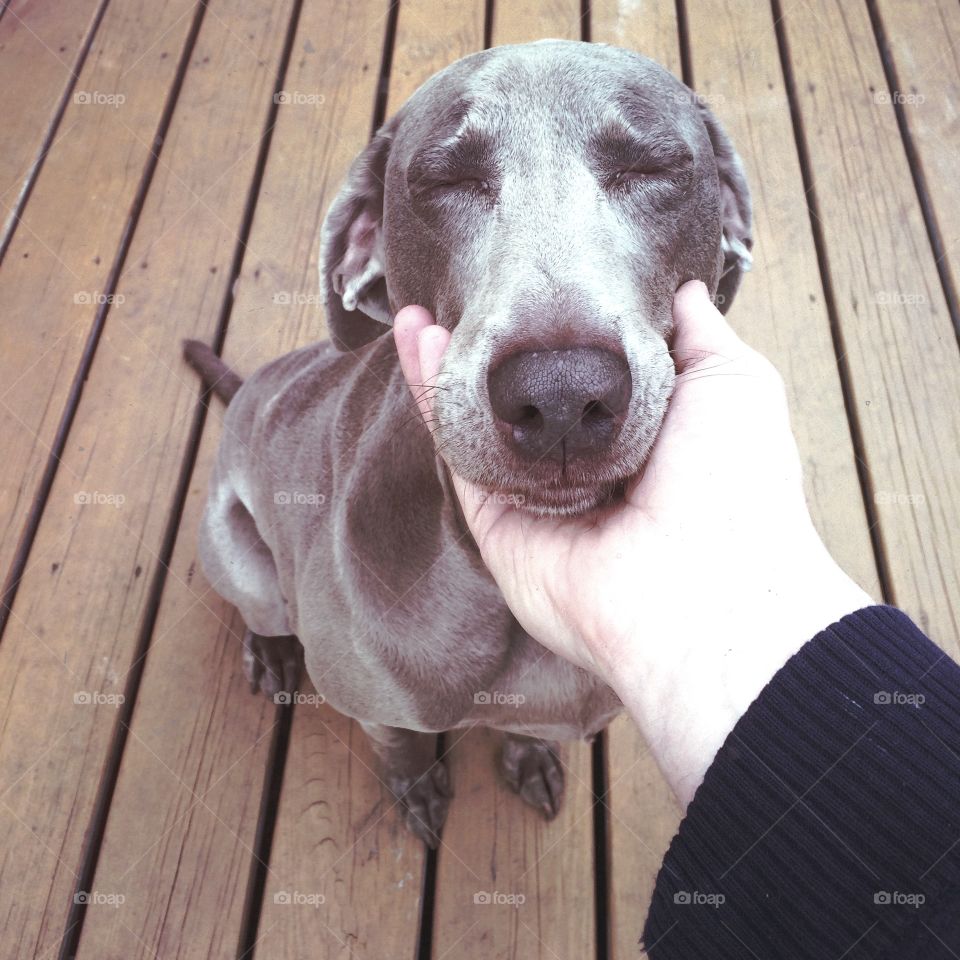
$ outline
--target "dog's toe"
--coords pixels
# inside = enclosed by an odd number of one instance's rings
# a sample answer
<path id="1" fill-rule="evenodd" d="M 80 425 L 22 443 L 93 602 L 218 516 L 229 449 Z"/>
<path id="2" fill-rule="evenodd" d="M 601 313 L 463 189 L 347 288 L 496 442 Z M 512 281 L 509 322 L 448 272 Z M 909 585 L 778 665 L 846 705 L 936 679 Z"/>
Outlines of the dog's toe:
<path id="1" fill-rule="evenodd" d="M 411 783 L 408 778 L 391 779 L 388 784 L 402 806 L 406 823 L 411 832 L 433 849 L 437 847 L 444 822 L 447 816 L 450 800 L 453 796 L 448 772 L 443 762 L 437 761 L 420 777 Z"/>
<path id="2" fill-rule="evenodd" d="M 509 786 L 522 797 L 524 801 L 541 811 L 547 819 L 553 819 L 559 811 L 564 787 L 564 774 L 556 744 L 546 741 L 529 738 L 507 737 L 503 745 L 500 766 Z"/>
<path id="3" fill-rule="evenodd" d="M 262 692 L 267 696 L 275 699 L 282 694 L 291 695 L 298 689 L 303 670 L 303 646 L 294 635 L 266 637 L 247 630 L 243 642 L 243 670 L 253 693 Z"/>

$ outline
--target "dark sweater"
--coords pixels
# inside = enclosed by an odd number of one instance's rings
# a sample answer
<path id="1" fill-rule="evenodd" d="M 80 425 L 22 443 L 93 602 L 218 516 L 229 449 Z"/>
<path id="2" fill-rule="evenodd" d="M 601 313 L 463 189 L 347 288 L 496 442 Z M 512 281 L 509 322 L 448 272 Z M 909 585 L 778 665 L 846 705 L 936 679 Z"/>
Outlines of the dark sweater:
<path id="1" fill-rule="evenodd" d="M 709 768 L 663 861 L 642 938 L 652 960 L 794 960 L 949 960 L 960 959 L 960 667 L 897 609 L 879 605 L 848 615 L 813 638 L 782 667 L 735 726 Z"/>

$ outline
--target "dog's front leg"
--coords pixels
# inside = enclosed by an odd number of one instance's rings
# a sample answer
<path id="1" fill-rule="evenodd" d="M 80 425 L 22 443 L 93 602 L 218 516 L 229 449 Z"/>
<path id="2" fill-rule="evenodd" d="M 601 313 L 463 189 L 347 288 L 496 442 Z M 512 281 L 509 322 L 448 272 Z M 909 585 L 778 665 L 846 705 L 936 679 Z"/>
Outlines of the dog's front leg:
<path id="1" fill-rule="evenodd" d="M 442 760 L 436 759 L 436 736 L 431 733 L 417 732 L 376 723 L 360 722 L 369 739 L 380 763 L 382 780 L 401 805 L 408 828 L 431 848 L 437 847 L 452 794 L 447 768 Z"/>

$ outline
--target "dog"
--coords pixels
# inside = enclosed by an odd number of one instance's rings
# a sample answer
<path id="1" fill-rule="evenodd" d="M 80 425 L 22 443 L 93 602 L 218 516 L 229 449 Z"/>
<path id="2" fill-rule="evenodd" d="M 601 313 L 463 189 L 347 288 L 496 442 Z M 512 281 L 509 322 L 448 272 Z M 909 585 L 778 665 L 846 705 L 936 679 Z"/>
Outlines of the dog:
<path id="1" fill-rule="evenodd" d="M 594 737 L 623 707 L 607 685 L 533 641 L 513 619 L 466 529 L 449 481 L 449 469 L 535 516 L 581 515 L 605 507 L 641 468 L 667 408 L 676 372 L 669 350 L 674 292 L 685 280 L 702 279 L 726 312 L 751 258 L 751 204 L 742 164 L 718 121 L 688 88 L 649 58 L 610 45 L 551 40 L 490 49 L 458 60 L 424 83 L 358 155 L 320 230 L 320 278 L 330 338 L 281 357 L 242 381 L 203 343 L 187 342 L 186 358 L 229 406 L 199 536 L 199 554 L 208 581 L 245 619 L 244 670 L 253 688 L 272 696 L 295 690 L 303 667 L 328 704 L 361 722 L 410 829 L 432 847 L 437 843 L 452 794 L 446 766 L 435 758 L 435 733 L 480 723 L 506 732 L 499 766 L 510 786 L 549 819 L 559 808 L 564 783 L 557 740 Z M 434 391 L 434 422 L 428 431 L 417 415 L 388 329 L 396 311 L 410 303 L 424 305 L 452 335 Z"/>

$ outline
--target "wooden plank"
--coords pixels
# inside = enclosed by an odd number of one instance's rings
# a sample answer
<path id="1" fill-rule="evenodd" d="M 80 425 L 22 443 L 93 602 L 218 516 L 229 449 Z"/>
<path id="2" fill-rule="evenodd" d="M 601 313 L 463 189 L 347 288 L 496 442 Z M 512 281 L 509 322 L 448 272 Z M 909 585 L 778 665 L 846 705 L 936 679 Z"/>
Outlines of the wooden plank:
<path id="1" fill-rule="evenodd" d="M 960 582 L 955 575 L 960 561 L 960 530 L 954 520 L 960 507 L 960 357 L 891 104 L 877 102 L 876 92 L 887 88 L 866 7 L 825 0 L 790 7 L 784 21 L 827 255 L 843 349 L 850 373 L 852 398 L 863 436 L 864 449 L 894 601 L 951 653 L 960 653 Z"/>
<path id="2" fill-rule="evenodd" d="M 591 0 L 590 9 L 592 38 L 597 42 L 609 43 L 639 52 L 653 59 L 682 79 L 676 10 L 676 3 L 670 0 Z"/>
<path id="3" fill-rule="evenodd" d="M 49 508 L 0 650 L 0 685 L 3 707 L 0 738 L 0 767 L 5 773 L 0 819 L 4 856 L 0 869 L 0 886 L 20 893 L 5 900 L 0 953 L 13 956 L 47 955 L 58 946 L 77 879 L 76 873 L 131 656 L 181 454 L 176 432 L 166 433 L 167 422 L 185 421 L 195 403 L 196 387 L 168 378 L 169 364 L 158 359 L 171 349 L 169 329 L 161 342 L 137 314 L 142 287 L 119 304 L 102 346 L 101 373 L 92 380 L 50 497 Z M 5 333 L 11 344 L 0 357 L 10 391 L 4 400 L 7 423 L 4 469 L 45 452 L 41 439 L 23 448 L 13 404 L 52 429 L 52 408 L 65 392 L 56 378 L 69 380 L 93 307 L 74 305 L 74 291 L 99 289 L 102 266 L 91 263 L 98 250 L 110 259 L 148 149 L 139 144 L 141 134 L 149 144 L 174 70 L 146 55 L 149 41 L 162 29 L 171 60 L 177 60 L 190 24 L 189 6 L 132 5 L 105 19 L 97 51 L 84 68 L 90 90 L 117 90 L 120 75 L 132 110 L 125 120 L 88 115 L 63 153 L 55 150 L 28 208 L 29 228 L 19 230 L 0 280 L 7 306 Z M 181 308 L 176 287 L 157 293 L 167 312 Z M 141 350 L 130 342 L 146 338 Z M 129 325 L 122 331 L 123 308 Z"/>
<path id="4" fill-rule="evenodd" d="M 43 144 L 59 111 L 61 101 L 79 67 L 84 48 L 103 0 L 79 0 L 68 5 L 43 5 L 24 0 L 13 0 L 0 23 L 0 87 L 8 104 L 0 134 L 0 250 L 12 226 L 11 218 L 36 164 Z M 68 135 L 70 130 L 60 130 L 60 136 Z"/>
<path id="5" fill-rule="evenodd" d="M 48 156 L 0 270 L 0 300 L 5 305 L 0 358 L 0 433 L 4 438 L 4 456 L 0 466 L 0 578 L 6 576 L 58 428 L 69 391 L 124 231 L 192 19 L 193 0 L 139 1 L 109 6 L 74 91 L 87 94 L 89 102 L 70 101 L 61 124 L 70 134 L 58 141 Z"/>
<path id="6" fill-rule="evenodd" d="M 633 721 L 623 714 L 607 730 L 607 763 L 608 873 L 606 881 L 610 918 L 610 955 L 613 960 L 632 960 L 643 953 L 638 944 L 662 860 L 682 818 L 680 807 L 662 775 L 648 746 Z"/>
<path id="7" fill-rule="evenodd" d="M 386 791 L 380 789 L 375 759 L 360 726 L 326 707 L 297 706 L 259 930 L 257 960 L 286 960 L 291 957 L 407 957 L 415 955 L 423 878 L 423 847 L 407 831 Z"/>
<path id="8" fill-rule="evenodd" d="M 440 851 L 436 891 L 435 938 L 437 955 L 467 958 L 506 957 L 582 957 L 594 954 L 594 898 L 592 793 L 590 747 L 585 742 L 565 743 L 562 750 L 566 787 L 559 815 L 549 823 L 506 787 L 496 767 L 503 734 L 479 729 L 469 735 L 457 730 L 447 736 L 454 743 L 448 755 L 455 792 Z"/>
<path id="9" fill-rule="evenodd" d="M 402 6 L 398 22 L 388 95 L 388 114 L 394 113 L 427 78 L 459 57 L 483 48 L 485 3 L 473 0 L 414 0 Z"/>
<path id="10" fill-rule="evenodd" d="M 258 934 L 256 958 L 412 956 L 416 945 L 424 851 L 400 823 L 374 773 L 374 762 L 361 729 L 328 709 L 302 705 L 295 709 Z M 265 360 L 325 335 L 317 293 L 317 237 L 322 220 L 351 163 L 368 139 L 385 27 L 386 3 L 340 1 L 333 6 L 305 4 L 294 48 L 295 54 L 286 86 L 289 91 L 323 94 L 322 106 L 287 104 L 281 108 L 226 343 L 226 359 L 246 373 Z M 216 435 L 204 436 L 202 477 L 209 470 Z M 413 5 L 404 3 L 401 20 Z"/>
<path id="11" fill-rule="evenodd" d="M 533 0 L 519 4 L 499 0 L 493 5 L 493 45 L 498 45 L 529 42 L 549 38 L 580 40 L 582 35 L 581 8 L 579 0 Z"/>
<path id="12" fill-rule="evenodd" d="M 948 0 L 935 0 L 922 4 L 878 0 L 877 7 L 897 74 L 899 90 L 875 90 L 875 99 L 895 99 L 901 105 L 932 203 L 934 215 L 943 243 L 944 262 L 951 277 L 954 290 L 960 288 L 960 200 L 956 188 L 957 175 L 956 158 L 960 126 L 960 6 Z"/>
<path id="13" fill-rule="evenodd" d="M 112 597 L 96 613 L 104 640 L 87 637 L 84 654 L 94 663 L 108 656 L 121 690 L 145 596 L 140 584 L 149 584 L 191 426 L 199 383 L 180 358 L 181 336 L 212 337 L 232 281 L 231 264 L 255 172 L 292 8 L 292 0 L 236 0 L 228 11 L 212 6 L 199 34 L 162 156 L 117 291 L 124 298 L 111 315 L 73 428 L 77 439 L 64 458 L 65 485 L 82 476 L 86 489 L 122 491 L 128 500 L 105 517 L 83 513 L 58 570 L 87 595 Z M 197 574 L 196 530 L 206 493 L 205 472 L 191 484 L 110 809 L 77 956 L 82 957 L 231 956 L 238 941 L 262 787 L 276 708 L 264 698 L 251 696 L 237 664 L 243 624 Z M 69 511 L 46 516 L 36 547 L 40 557 L 56 551 Z M 124 584 L 143 566 L 135 588 L 109 590 L 108 583 Z M 57 595 L 50 615 L 63 615 L 64 600 Z M 46 588 L 49 578 L 45 567 L 33 577 Z M 209 418 L 218 423 L 223 409 L 215 405 Z M 123 896 L 118 908 L 101 898 Z"/>

